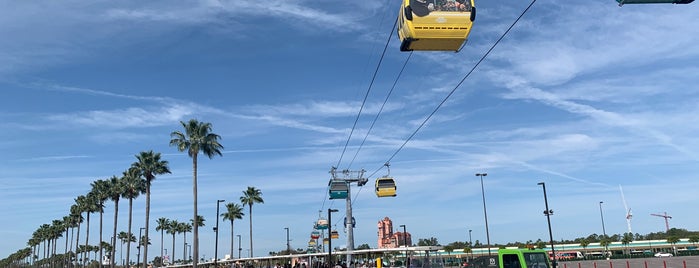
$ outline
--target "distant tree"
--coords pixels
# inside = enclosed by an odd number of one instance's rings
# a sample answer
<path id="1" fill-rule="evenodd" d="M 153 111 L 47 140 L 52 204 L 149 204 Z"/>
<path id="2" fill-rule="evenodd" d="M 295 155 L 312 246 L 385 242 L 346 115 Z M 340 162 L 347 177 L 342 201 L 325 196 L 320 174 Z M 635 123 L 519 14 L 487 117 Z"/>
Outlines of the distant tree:
<path id="1" fill-rule="evenodd" d="M 366 249 L 370 249 L 371 247 L 367 244 L 366 243 L 364 244 L 359 245 L 356 249 L 359 250 Z"/>
<path id="2" fill-rule="evenodd" d="M 539 249 L 543 249 L 546 248 L 546 243 L 540 240 L 539 239 L 536 243 L 536 247 Z"/>
<path id="3" fill-rule="evenodd" d="M 588 240 L 584 239 L 580 241 L 580 245 L 583 249 L 583 251 L 586 251 L 587 246 L 589 246 L 590 242 Z"/>
<path id="4" fill-rule="evenodd" d="M 699 235 L 691 235 L 690 237 L 689 235 L 689 239 L 688 242 L 692 243 L 696 248 L 696 244 L 699 243 Z"/>
<path id="5" fill-rule="evenodd" d="M 437 238 L 433 237 L 432 237 L 428 239 L 419 239 L 417 245 L 420 246 L 439 246 L 439 244 Z"/>
<path id="6" fill-rule="evenodd" d="M 677 254 L 675 245 L 680 241 L 679 237 L 675 236 L 670 236 L 667 238 L 667 242 L 673 245 L 673 249 L 675 254 Z"/>
<path id="7" fill-rule="evenodd" d="M 633 240 L 633 234 L 629 232 L 630 233 L 624 233 L 624 234 L 621 240 L 622 243 L 625 247 L 626 248 L 625 251 L 628 251 L 628 246 Z M 631 254 L 628 252 L 626 252 L 626 254 Z"/>

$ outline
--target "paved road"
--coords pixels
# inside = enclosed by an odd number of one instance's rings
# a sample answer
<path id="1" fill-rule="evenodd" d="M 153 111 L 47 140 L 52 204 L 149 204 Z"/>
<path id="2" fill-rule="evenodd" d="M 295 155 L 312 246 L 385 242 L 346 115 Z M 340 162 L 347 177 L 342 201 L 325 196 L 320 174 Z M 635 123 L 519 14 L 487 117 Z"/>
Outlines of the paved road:
<path id="1" fill-rule="evenodd" d="M 562 262 L 558 264 L 558 268 L 699 268 L 699 256 L 677 256 L 679 257 L 656 258 L 645 258 L 623 259 L 602 260 L 586 261 L 572 261 Z"/>

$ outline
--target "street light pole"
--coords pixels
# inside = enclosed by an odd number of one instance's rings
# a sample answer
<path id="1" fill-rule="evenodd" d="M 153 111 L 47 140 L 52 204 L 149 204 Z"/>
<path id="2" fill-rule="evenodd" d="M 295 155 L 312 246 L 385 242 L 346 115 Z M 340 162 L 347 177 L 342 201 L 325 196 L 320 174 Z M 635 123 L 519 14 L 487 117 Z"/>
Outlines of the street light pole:
<path id="1" fill-rule="evenodd" d="M 239 241 L 238 245 L 239 243 L 238 254 L 239 252 L 238 257 L 239 260 L 241 257 L 241 253 L 242 249 L 241 244 L 241 235 L 237 235 Z"/>
<path id="2" fill-rule="evenodd" d="M 332 263 L 332 236 L 330 236 L 328 240 L 328 258 L 327 263 L 328 261 L 328 267 L 332 267 L 333 266 Z M 338 212 L 338 210 L 336 209 L 328 209 L 328 224 L 330 232 L 332 231 L 331 222 L 331 218 L 332 212 Z"/>
<path id="3" fill-rule="evenodd" d="M 193 245 L 189 244 L 187 245 L 188 249 L 188 252 L 189 260 L 187 261 L 192 262 L 192 253 L 191 246 Z"/>
<path id="4" fill-rule="evenodd" d="M 537 184 L 541 185 L 543 189 L 545 204 L 545 209 L 544 214 L 547 218 L 549 234 L 550 236 L 551 250 L 553 258 L 553 264 L 552 264 L 554 268 L 557 267 L 557 263 L 555 251 L 554 246 L 554 241 L 552 236 L 552 232 L 550 219 L 550 215 L 552 215 L 554 210 L 550 210 L 548 206 L 546 190 L 544 181 Z"/>
<path id="5" fill-rule="evenodd" d="M 286 230 L 286 239 L 287 251 L 288 255 L 291 255 L 290 245 L 289 234 L 289 228 L 287 227 L 283 228 Z"/>
<path id="6" fill-rule="evenodd" d="M 603 238 L 599 241 L 606 240 L 607 235 L 606 234 L 605 226 L 604 221 L 602 207 L 603 201 L 599 201 L 599 206 L 601 219 L 603 231 Z M 605 255 L 607 251 L 607 246 L 605 244 Z"/>
<path id="7" fill-rule="evenodd" d="M 405 256 L 406 258 L 406 267 L 410 267 L 408 252 L 407 235 L 406 229 L 406 225 L 401 225 L 399 226 L 403 228 L 403 235 L 404 245 L 406 248 Z"/>
<path id="8" fill-rule="evenodd" d="M 216 226 L 214 229 L 215 233 L 215 249 L 214 262 L 214 266 L 217 266 L 217 258 L 218 240 L 219 220 L 219 210 L 220 204 L 221 202 L 225 202 L 225 200 L 217 200 L 216 220 Z"/>
<path id="9" fill-rule="evenodd" d="M 139 238 L 137 239 L 138 243 L 137 249 L 138 247 L 137 258 L 137 265 L 135 266 L 139 267 L 140 265 L 140 250 L 142 242 L 142 232 L 145 228 L 146 227 L 141 227 L 139 230 Z M 127 262 L 130 262 L 130 260 L 127 260 Z"/>
<path id="10" fill-rule="evenodd" d="M 488 173 L 477 173 L 476 176 L 480 177 L 481 186 L 482 190 L 482 195 L 484 211 L 485 225 L 486 229 L 487 243 L 488 251 L 488 255 L 491 256 L 490 242 L 489 238 L 488 221 L 487 214 L 485 196 L 484 194 L 483 177 L 488 175 L 486 174 Z"/>
<path id="11" fill-rule="evenodd" d="M 469 229 L 469 246 L 471 250 L 470 255 L 471 255 L 471 259 L 473 259 L 473 255 L 472 250 L 473 252 L 472 236 L 471 235 L 472 231 L 473 230 Z"/>

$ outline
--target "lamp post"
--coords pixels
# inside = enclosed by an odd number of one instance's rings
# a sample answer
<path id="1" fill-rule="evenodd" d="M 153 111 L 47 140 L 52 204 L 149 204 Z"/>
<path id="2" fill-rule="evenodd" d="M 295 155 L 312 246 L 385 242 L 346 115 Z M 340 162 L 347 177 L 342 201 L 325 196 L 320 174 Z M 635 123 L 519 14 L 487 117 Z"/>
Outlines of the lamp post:
<path id="1" fill-rule="evenodd" d="M 469 246 L 471 250 L 470 255 L 471 255 L 471 259 L 473 258 L 473 254 L 472 252 L 473 250 L 472 237 L 471 235 L 472 231 L 473 230 L 469 229 Z"/>
<path id="2" fill-rule="evenodd" d="M 410 267 L 409 260 L 410 260 L 408 254 L 407 234 L 406 229 L 406 225 L 402 225 L 398 226 L 403 228 L 403 235 L 404 245 L 406 248 L 405 256 L 406 258 L 406 267 Z"/>
<path id="3" fill-rule="evenodd" d="M 192 260 L 192 253 L 191 246 L 193 245 L 189 244 L 187 245 L 188 249 L 188 252 L 189 260 L 187 261 L 191 262 Z"/>
<path id="4" fill-rule="evenodd" d="M 140 263 L 140 250 L 142 242 L 142 232 L 145 228 L 146 227 L 141 227 L 139 230 L 139 238 L 137 239 L 138 243 L 137 249 L 138 247 L 137 258 L 137 264 L 136 266 L 138 267 Z M 127 262 L 130 262 L 130 260 L 127 260 Z"/>
<path id="5" fill-rule="evenodd" d="M 215 235 L 215 249 L 214 262 L 214 266 L 217 266 L 217 256 L 218 240 L 219 220 L 219 210 L 220 204 L 221 202 L 225 202 L 225 200 L 217 200 L 216 220 L 216 227 L 214 227 Z"/>
<path id="6" fill-rule="evenodd" d="M 164 257 L 167 256 L 167 250 L 168 249 L 164 248 L 164 252 L 165 252 L 164 256 L 161 257 L 161 263 L 164 263 Z M 168 257 L 168 261 L 169 263 L 169 259 Z"/>
<path id="7" fill-rule="evenodd" d="M 553 264 L 552 264 L 554 268 L 557 267 L 557 263 L 554 246 L 554 241 L 552 236 L 552 232 L 550 219 L 550 215 L 552 215 L 554 210 L 550 210 L 548 206 L 547 199 L 545 184 L 544 182 L 539 182 L 538 185 L 541 185 L 543 189 L 545 204 L 545 209 L 544 214 L 547 218 L 549 235 L 550 235 L 551 250 L 553 258 Z"/>
<path id="8" fill-rule="evenodd" d="M 332 251 L 332 236 L 330 236 L 330 238 L 328 240 L 328 267 L 332 267 L 332 256 L 331 258 Z M 331 218 L 332 212 L 338 212 L 338 210 L 336 209 L 328 209 L 328 225 L 331 226 L 330 224 L 331 222 Z M 332 232 L 332 227 L 330 227 L 329 228 Z"/>
<path id="9" fill-rule="evenodd" d="M 485 196 L 484 194 L 483 177 L 488 175 L 487 174 L 487 173 L 476 173 L 475 175 L 479 177 L 480 177 L 481 186 L 482 190 L 482 195 L 484 211 L 485 224 L 487 240 L 488 254 L 490 257 L 491 255 L 490 242 L 489 238 L 488 221 L 487 214 Z"/>
<path id="10" fill-rule="evenodd" d="M 606 234 L 605 226 L 604 221 L 602 207 L 603 201 L 599 201 L 599 205 L 601 220 L 603 231 L 603 237 L 602 239 L 606 240 L 607 235 Z M 606 255 L 607 248 L 606 244 L 605 247 L 605 253 Z M 600 241 L 602 241 L 601 239 Z"/>
<path id="11" fill-rule="evenodd" d="M 239 252 L 238 257 L 239 260 L 241 257 L 241 253 L 242 249 L 241 244 L 241 235 L 237 235 L 239 241 L 238 245 L 239 243 L 238 254 Z"/>
<path id="12" fill-rule="evenodd" d="M 290 256 L 291 254 L 290 246 L 289 233 L 289 228 L 287 227 L 283 228 L 286 230 L 286 240 L 287 252 Z"/>

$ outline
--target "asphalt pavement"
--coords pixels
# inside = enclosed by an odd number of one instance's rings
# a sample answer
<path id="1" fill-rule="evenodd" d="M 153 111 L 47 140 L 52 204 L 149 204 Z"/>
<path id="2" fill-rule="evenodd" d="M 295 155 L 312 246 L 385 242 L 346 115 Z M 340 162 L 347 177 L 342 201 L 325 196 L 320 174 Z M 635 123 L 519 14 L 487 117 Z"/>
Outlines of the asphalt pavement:
<path id="1" fill-rule="evenodd" d="M 619 259 L 603 260 L 569 261 L 561 262 L 558 264 L 558 268 L 699 268 L 699 256 L 676 256 L 674 257 L 667 257 L 659 258 L 655 257 L 649 258 Z"/>

